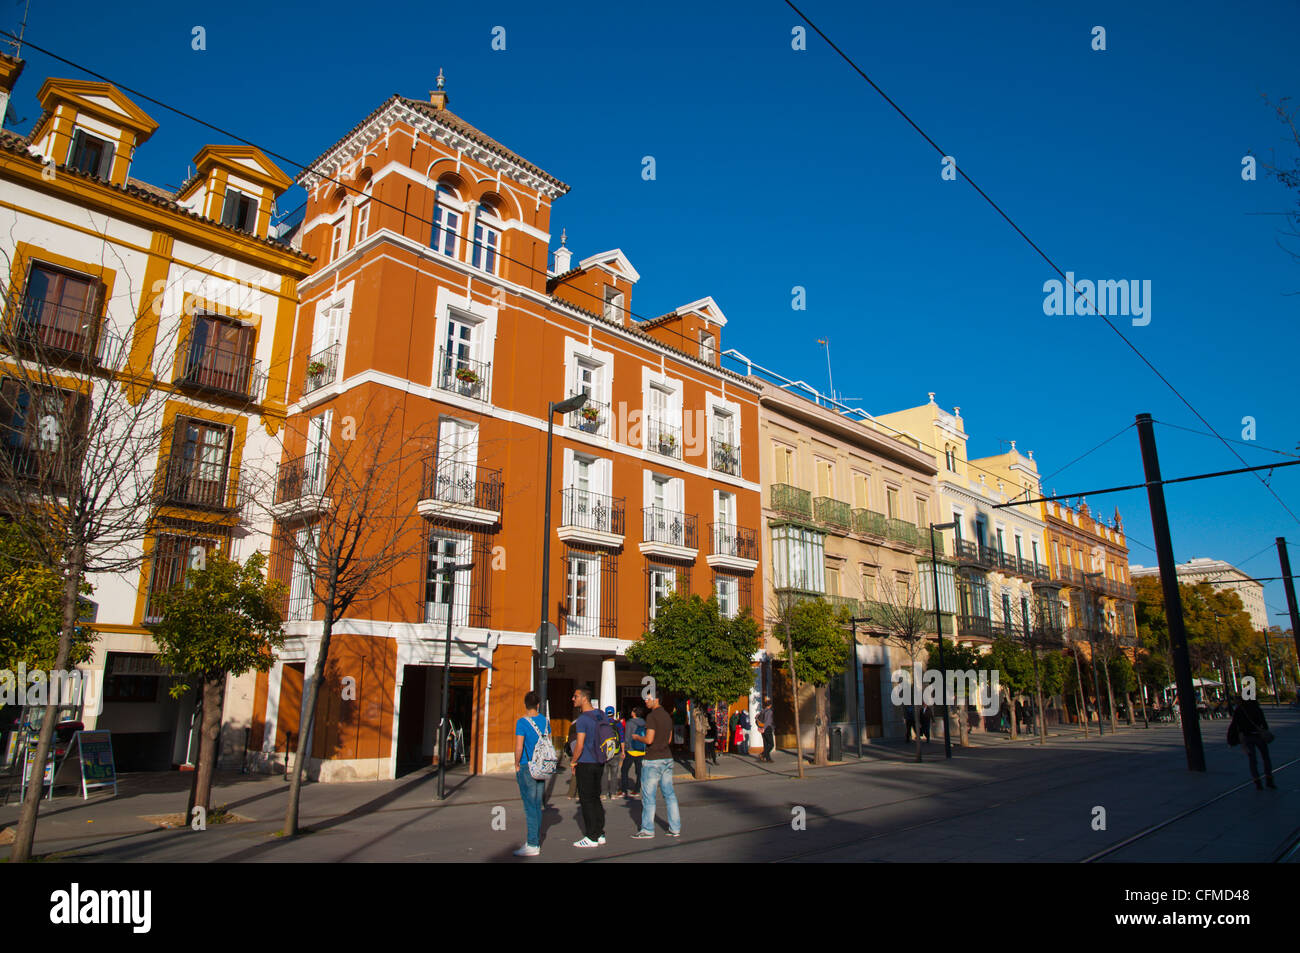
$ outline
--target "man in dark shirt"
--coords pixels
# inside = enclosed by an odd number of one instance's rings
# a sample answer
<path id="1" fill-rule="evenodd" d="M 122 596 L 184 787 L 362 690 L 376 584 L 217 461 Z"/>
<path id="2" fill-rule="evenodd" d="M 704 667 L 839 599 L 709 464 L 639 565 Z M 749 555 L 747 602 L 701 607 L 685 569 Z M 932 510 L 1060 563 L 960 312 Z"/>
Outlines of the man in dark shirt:
<path id="1" fill-rule="evenodd" d="M 643 806 L 640 829 L 632 836 L 637 839 L 650 839 L 654 837 L 654 823 L 657 792 L 663 791 L 670 837 L 680 836 L 681 828 L 680 812 L 672 781 L 674 763 L 670 748 L 674 726 L 670 716 L 661 706 L 658 698 L 652 694 L 646 698 L 646 752 L 642 769 L 641 785 Z"/>
<path id="2" fill-rule="evenodd" d="M 584 848 L 595 847 L 604 844 L 605 811 L 600 798 L 600 782 L 605 767 L 598 757 L 598 729 L 604 714 L 592 706 L 590 690 L 583 688 L 574 690 L 573 703 L 582 711 L 575 725 L 577 731 L 574 747 L 574 768 L 585 834 L 574 846 Z"/>
<path id="3" fill-rule="evenodd" d="M 775 747 L 774 736 L 774 715 L 772 707 L 772 699 L 768 696 L 764 696 L 764 703 L 759 719 L 759 726 L 763 743 L 763 752 L 761 760 L 767 762 L 773 762 L 771 754 Z"/>

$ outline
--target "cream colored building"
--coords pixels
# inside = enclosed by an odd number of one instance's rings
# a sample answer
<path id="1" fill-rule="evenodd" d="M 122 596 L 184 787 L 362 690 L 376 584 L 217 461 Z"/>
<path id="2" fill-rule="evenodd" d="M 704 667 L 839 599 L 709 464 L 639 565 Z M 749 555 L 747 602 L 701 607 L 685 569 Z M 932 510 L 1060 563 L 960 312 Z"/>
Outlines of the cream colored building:
<path id="1" fill-rule="evenodd" d="M 1217 590 L 1225 590 L 1237 593 L 1250 616 L 1253 627 L 1259 631 L 1267 630 L 1269 626 L 1263 585 L 1225 561 L 1203 557 L 1192 559 L 1175 567 L 1179 582 L 1194 585 L 1201 582 L 1208 582 Z M 1133 579 L 1148 577 L 1159 578 L 1159 568 L 1131 565 L 1130 574 Z"/>

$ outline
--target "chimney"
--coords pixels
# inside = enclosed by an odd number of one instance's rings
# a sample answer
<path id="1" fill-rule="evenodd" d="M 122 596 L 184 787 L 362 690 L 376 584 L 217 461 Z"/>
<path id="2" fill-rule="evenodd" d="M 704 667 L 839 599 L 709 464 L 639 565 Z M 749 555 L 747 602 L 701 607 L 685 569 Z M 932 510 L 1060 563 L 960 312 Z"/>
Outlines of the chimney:
<path id="1" fill-rule="evenodd" d="M 561 247 L 555 251 L 555 275 L 563 274 L 570 270 L 571 256 L 571 252 L 564 246 L 567 238 L 566 232 L 562 228 Z"/>
<path id="2" fill-rule="evenodd" d="M 437 79 L 437 88 L 430 92 L 430 102 L 436 109 L 441 110 L 446 108 L 448 103 L 448 95 L 444 89 L 445 80 L 441 67 Z"/>

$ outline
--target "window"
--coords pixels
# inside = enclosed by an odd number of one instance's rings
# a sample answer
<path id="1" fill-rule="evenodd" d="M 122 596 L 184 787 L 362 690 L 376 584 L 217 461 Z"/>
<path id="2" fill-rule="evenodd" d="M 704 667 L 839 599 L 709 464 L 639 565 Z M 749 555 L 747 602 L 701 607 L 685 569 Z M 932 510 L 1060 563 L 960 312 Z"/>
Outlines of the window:
<path id="1" fill-rule="evenodd" d="M 737 577 L 723 574 L 717 574 L 714 579 L 715 597 L 717 601 L 720 615 L 728 619 L 736 617 L 740 611 L 740 582 Z"/>
<path id="2" fill-rule="evenodd" d="M 604 289 L 604 316 L 606 320 L 618 323 L 623 323 L 624 307 L 624 295 L 613 286 L 606 285 Z"/>
<path id="3" fill-rule="evenodd" d="M 580 358 L 577 363 L 574 393 L 582 393 L 593 399 L 598 399 L 601 392 L 600 387 L 600 379 L 602 367 L 599 363 Z"/>
<path id="4" fill-rule="evenodd" d="M 457 240 L 459 233 L 461 214 L 452 208 L 448 203 L 457 199 L 455 193 L 445 185 L 440 184 L 436 190 L 432 232 L 430 244 L 434 251 L 452 258 L 457 257 Z"/>
<path id="5" fill-rule="evenodd" d="M 109 179 L 114 155 L 114 146 L 107 140 L 78 128 L 74 129 L 72 141 L 66 165 L 77 171 L 103 179 Z"/>
<path id="6" fill-rule="evenodd" d="M 166 502 L 181 505 L 221 508 L 226 505 L 226 483 L 232 431 L 226 426 L 197 419 L 177 417 L 172 445 L 165 478 Z"/>
<path id="7" fill-rule="evenodd" d="M 225 194 L 221 221 L 224 225 L 248 232 L 253 232 L 256 226 L 258 205 L 257 199 L 236 189 L 228 187 Z"/>
<path id="8" fill-rule="evenodd" d="M 85 432 L 86 398 L 73 392 L 27 384 L 14 377 L 5 377 L 0 385 L 0 439 L 15 476 L 47 480 L 60 485 L 66 477 L 65 467 L 70 467 L 76 454 L 76 440 Z M 75 435 L 71 442 L 60 438 L 65 434 Z"/>
<path id="9" fill-rule="evenodd" d="M 500 240 L 500 231 L 484 220 L 484 216 L 491 216 L 492 212 L 487 206 L 479 205 L 474 226 L 473 244 L 470 250 L 470 263 L 474 266 L 496 275 L 498 251 Z"/>
<path id="10" fill-rule="evenodd" d="M 716 346 L 716 337 L 707 331 L 700 331 L 700 356 L 703 361 L 711 364 L 716 362 L 717 353 Z"/>
<path id="11" fill-rule="evenodd" d="M 159 622 L 162 617 L 155 597 L 178 585 L 184 584 L 189 570 L 202 565 L 205 554 L 217 550 L 225 551 L 224 539 L 218 536 L 178 530 L 159 532 L 152 553 L 152 570 L 144 622 Z"/>
<path id="12" fill-rule="evenodd" d="M 987 543 L 987 533 L 986 522 L 983 516 L 977 516 L 975 522 L 976 540 L 981 547 L 986 547 Z"/>
<path id="13" fill-rule="evenodd" d="M 332 225 L 332 234 L 330 256 L 331 261 L 336 261 L 346 249 L 346 241 L 345 224 L 344 220 L 341 219 Z"/>
<path id="14" fill-rule="evenodd" d="M 19 334 L 25 339 L 38 341 L 52 350 L 86 355 L 92 345 L 102 294 L 102 285 L 88 277 L 60 270 L 34 261 L 29 270 L 20 315 Z"/>
<path id="15" fill-rule="evenodd" d="M 595 636 L 599 633 L 600 585 L 600 557 L 596 555 L 584 555 L 570 554 L 568 560 L 568 571 L 566 597 L 566 634 Z"/>
<path id="16" fill-rule="evenodd" d="M 287 618 L 296 621 L 311 620 L 314 608 L 314 596 L 313 577 L 319 540 L 319 527 L 297 529 L 295 536 L 295 541 Z"/>
<path id="17" fill-rule="evenodd" d="M 662 602 L 676 591 L 677 571 L 674 567 L 654 564 L 648 566 L 649 612 L 649 618 L 652 622 L 656 618 L 658 609 Z"/>
<path id="18" fill-rule="evenodd" d="M 866 510 L 869 506 L 869 486 L 867 474 L 855 471 L 852 475 L 853 491 L 853 507 Z"/>
<path id="19" fill-rule="evenodd" d="M 862 598 L 866 601 L 875 601 L 877 594 L 876 574 L 873 570 L 863 569 L 861 573 Z"/>
<path id="20" fill-rule="evenodd" d="M 369 218 L 371 206 L 369 200 L 357 206 L 356 213 L 356 236 L 355 243 L 360 243 L 367 237 L 368 233 Z"/>
<path id="21" fill-rule="evenodd" d="M 254 336 L 254 328 L 234 323 L 212 316 L 196 314 L 193 319 L 183 383 L 240 396 L 251 396 Z"/>
<path id="22" fill-rule="evenodd" d="M 824 572 L 824 535 L 799 527 L 786 525 L 774 527 L 772 531 L 774 570 L 774 588 L 781 589 L 787 588 L 820 593 L 825 591 Z"/>
<path id="23" fill-rule="evenodd" d="M 997 549 L 999 553 L 1005 553 L 1004 536 L 1004 532 L 1003 528 L 999 526 L 1000 527 L 996 527 L 996 533 Z"/>
<path id="24" fill-rule="evenodd" d="M 818 459 L 816 463 L 817 489 L 817 496 L 832 498 L 834 494 L 834 465 L 829 461 Z"/>
<path id="25" fill-rule="evenodd" d="M 955 461 L 955 449 L 950 445 L 945 445 L 945 463 L 946 467 L 949 472 L 956 472 Z"/>
<path id="26" fill-rule="evenodd" d="M 1015 552 L 1017 559 L 1023 558 L 1023 536 L 1018 532 L 1016 532 L 1014 538 L 1015 548 Z"/>
<path id="27" fill-rule="evenodd" d="M 916 517 L 917 525 L 921 527 L 925 527 L 929 525 L 928 506 L 928 501 L 924 498 L 917 497 L 915 500 L 916 506 Z"/>
<path id="28" fill-rule="evenodd" d="M 899 516 L 899 511 L 898 490 L 894 488 L 886 488 L 886 517 L 892 519 L 897 519 Z"/>
<path id="29" fill-rule="evenodd" d="M 795 485 L 795 453 L 793 448 L 780 444 L 773 444 L 775 470 L 773 483 Z"/>
<path id="30" fill-rule="evenodd" d="M 1007 592 L 1003 592 L 1001 597 L 1002 601 L 1002 620 L 1004 625 L 1008 625 L 1014 624 L 1014 619 L 1012 611 L 1011 595 Z"/>
<path id="31" fill-rule="evenodd" d="M 433 490 L 434 498 L 441 501 L 471 505 L 477 505 L 476 485 L 477 481 L 477 426 L 450 418 L 442 418 L 439 423 L 439 433 Z"/>
<path id="32" fill-rule="evenodd" d="M 450 611 L 452 624 L 467 625 L 469 616 L 470 586 L 470 569 L 453 571 L 451 567 L 469 562 L 471 547 L 470 536 L 439 530 L 430 532 L 426 582 L 426 601 L 425 623 L 447 623 Z"/>
<path id="33" fill-rule="evenodd" d="M 983 575 L 971 574 L 963 577 L 962 596 L 962 604 L 963 614 L 990 620 L 991 614 L 987 581 Z"/>
<path id="34" fill-rule="evenodd" d="M 841 593 L 840 576 L 840 569 L 836 566 L 827 565 L 825 568 L 825 591 L 827 595 L 834 596 L 839 596 Z"/>
<path id="35" fill-rule="evenodd" d="M 438 383 L 441 388 L 455 391 L 469 397 L 486 399 L 489 365 L 477 360 L 481 322 L 467 314 L 453 310 L 448 313 L 445 338 L 441 350 L 442 364 Z"/>
<path id="36" fill-rule="evenodd" d="M 1036 539 L 1031 542 L 1033 558 L 1035 564 L 1040 564 L 1039 555 L 1039 544 Z"/>

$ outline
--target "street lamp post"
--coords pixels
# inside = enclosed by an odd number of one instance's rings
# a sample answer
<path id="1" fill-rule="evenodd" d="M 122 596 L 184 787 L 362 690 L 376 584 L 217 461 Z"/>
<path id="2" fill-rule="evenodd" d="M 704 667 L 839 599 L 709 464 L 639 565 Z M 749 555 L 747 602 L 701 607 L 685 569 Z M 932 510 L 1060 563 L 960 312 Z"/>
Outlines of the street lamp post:
<path id="1" fill-rule="evenodd" d="M 1099 737 L 1104 736 L 1104 729 L 1101 708 L 1100 686 L 1095 639 L 1099 615 L 1098 608 L 1093 601 L 1089 592 L 1087 580 L 1091 578 L 1104 576 L 1101 572 L 1083 573 L 1085 606 L 1088 614 L 1088 631 L 1091 659 L 1094 676 L 1094 689 L 1097 700 L 1098 722 L 1098 731 Z"/>
<path id="2" fill-rule="evenodd" d="M 547 691 L 548 683 L 547 661 L 551 652 L 549 628 L 549 563 L 552 484 L 553 420 L 556 413 L 569 413 L 579 410 L 586 404 L 587 395 L 581 392 L 560 402 L 548 402 L 547 437 L 547 447 L 545 469 L 544 523 L 542 555 L 541 608 L 541 625 L 539 629 L 538 664 L 539 707 L 544 717 L 549 718 Z"/>
<path id="3" fill-rule="evenodd" d="M 438 800 L 445 800 L 445 768 L 447 757 L 448 705 L 449 695 L 449 677 L 452 625 L 455 601 L 455 573 L 459 571 L 469 571 L 474 567 L 472 563 L 450 565 L 442 568 L 448 575 L 447 622 L 445 632 L 443 674 L 442 672 L 441 714 L 439 726 L 438 752 L 439 760 L 438 785 Z"/>
<path id="4" fill-rule="evenodd" d="M 933 587 L 935 604 L 936 634 L 938 642 L 941 673 L 941 691 L 943 695 L 943 704 L 945 756 L 949 760 L 952 756 L 949 713 L 946 696 L 946 667 L 944 659 L 940 605 L 940 593 L 937 569 L 937 559 L 935 545 L 935 531 L 955 528 L 955 521 L 941 524 L 929 524 Z M 965 717 L 964 710 L 960 717 Z"/>

